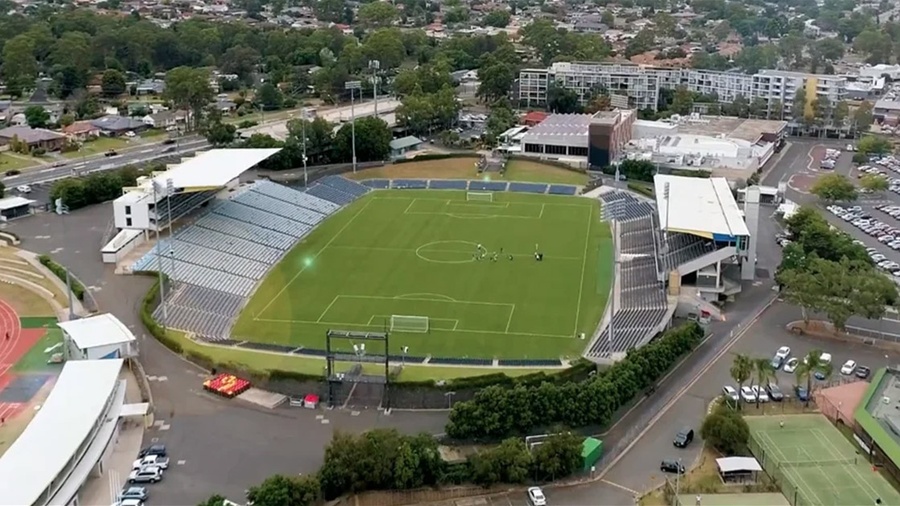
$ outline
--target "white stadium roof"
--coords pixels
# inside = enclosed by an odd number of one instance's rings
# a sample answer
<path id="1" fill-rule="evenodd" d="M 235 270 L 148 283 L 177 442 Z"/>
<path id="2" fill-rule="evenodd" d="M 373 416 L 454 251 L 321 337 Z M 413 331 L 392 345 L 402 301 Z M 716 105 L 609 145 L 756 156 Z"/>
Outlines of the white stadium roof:
<path id="1" fill-rule="evenodd" d="M 239 176 L 244 172 L 278 152 L 280 148 L 271 149 L 216 149 L 204 152 L 179 164 L 164 172 L 155 176 L 153 180 L 160 188 L 166 188 L 167 180 L 171 179 L 174 188 L 219 188 Z"/>
<path id="2" fill-rule="evenodd" d="M 57 323 L 59 327 L 73 340 L 78 348 L 82 350 L 102 346 L 118 344 L 135 341 L 135 335 L 116 317 L 107 313 L 86 318 Z"/>
<path id="3" fill-rule="evenodd" d="M 70 361 L 66 363 L 46 401 L 23 432 L 0 458 L 0 505 L 32 505 L 40 500 L 48 487 L 55 482 L 91 433 L 117 384 L 123 361 L 118 359 Z"/>
<path id="4" fill-rule="evenodd" d="M 718 177 L 699 178 L 665 175 L 655 175 L 654 182 L 661 229 L 671 231 L 691 234 L 722 241 L 733 241 L 737 236 L 750 236 L 742 213 L 735 200 L 726 179 Z M 668 182 L 669 188 L 669 203 L 665 197 L 665 186 Z"/>

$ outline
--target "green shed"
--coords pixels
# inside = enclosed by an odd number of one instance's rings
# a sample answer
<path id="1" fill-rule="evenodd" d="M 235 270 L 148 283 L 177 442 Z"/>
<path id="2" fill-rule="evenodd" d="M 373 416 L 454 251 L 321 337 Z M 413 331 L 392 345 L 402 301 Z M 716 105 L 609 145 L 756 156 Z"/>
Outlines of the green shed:
<path id="1" fill-rule="evenodd" d="M 582 449 L 583 467 L 584 471 L 589 472 L 594 464 L 599 460 L 602 455 L 603 445 L 602 441 L 594 438 L 589 437 L 584 440 Z"/>

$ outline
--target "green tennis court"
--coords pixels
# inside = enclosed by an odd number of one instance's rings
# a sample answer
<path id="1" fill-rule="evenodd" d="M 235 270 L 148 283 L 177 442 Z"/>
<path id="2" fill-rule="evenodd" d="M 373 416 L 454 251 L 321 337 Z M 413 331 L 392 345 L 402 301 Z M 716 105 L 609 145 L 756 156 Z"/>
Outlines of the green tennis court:
<path id="1" fill-rule="evenodd" d="M 900 493 L 869 465 L 866 459 L 824 416 L 817 414 L 803 415 L 750 417 L 745 418 L 751 430 L 750 449 L 767 473 L 779 483 L 785 496 L 793 506 L 835 506 L 876 504 L 876 500 L 880 499 L 882 504 L 900 504 Z"/>

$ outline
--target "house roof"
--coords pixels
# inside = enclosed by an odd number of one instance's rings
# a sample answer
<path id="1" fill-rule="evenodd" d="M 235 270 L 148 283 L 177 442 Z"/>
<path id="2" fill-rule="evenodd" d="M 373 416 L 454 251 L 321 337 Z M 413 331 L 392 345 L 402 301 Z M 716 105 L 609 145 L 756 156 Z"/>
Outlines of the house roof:
<path id="1" fill-rule="evenodd" d="M 78 452 L 96 425 L 117 385 L 123 361 L 119 359 L 101 360 L 79 360 L 67 362 L 55 382 L 53 389 L 25 430 L 0 458 L 0 505 L 29 505 L 38 503 L 47 488 L 51 486 Z"/>
<path id="2" fill-rule="evenodd" d="M 64 133 L 69 134 L 74 134 L 94 131 L 100 129 L 89 121 L 79 121 L 67 126 L 62 129 Z"/>
<path id="3" fill-rule="evenodd" d="M 102 130 L 117 132 L 121 132 L 141 128 L 147 128 L 143 122 L 131 118 L 115 115 L 109 115 L 92 120 L 91 123 Z"/>
<path id="4" fill-rule="evenodd" d="M 45 141 L 50 141 L 64 138 L 64 135 L 49 130 L 37 128 L 32 128 L 25 126 L 12 126 L 0 130 L 0 138 L 6 138 L 11 139 L 15 137 L 24 142 L 30 144 Z"/>
<path id="5" fill-rule="evenodd" d="M 733 241 L 740 236 L 746 237 L 750 235 L 742 213 L 736 202 L 726 179 L 720 177 L 698 178 L 664 175 L 655 175 L 654 183 L 661 230 L 685 233 L 720 241 Z M 665 197 L 668 192 L 668 203 Z"/>
<path id="6" fill-rule="evenodd" d="M 110 314 L 102 314 L 86 318 L 61 322 L 57 325 L 69 336 L 79 349 L 83 350 L 96 347 L 123 343 L 135 341 L 135 335 L 117 318 Z"/>
<path id="7" fill-rule="evenodd" d="M 422 144 L 423 141 L 414 136 L 408 136 L 390 141 L 390 149 L 395 150 L 404 149 L 408 148 Z"/>

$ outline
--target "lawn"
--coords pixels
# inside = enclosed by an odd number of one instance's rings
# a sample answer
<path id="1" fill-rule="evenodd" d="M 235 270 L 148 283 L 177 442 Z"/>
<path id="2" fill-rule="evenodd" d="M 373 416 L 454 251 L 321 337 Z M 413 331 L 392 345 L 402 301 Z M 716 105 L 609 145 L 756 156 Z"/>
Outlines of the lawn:
<path id="1" fill-rule="evenodd" d="M 593 333 L 604 310 L 611 280 L 612 244 L 608 227 L 601 222 L 597 201 L 570 197 L 503 193 L 493 194 L 493 201 L 466 201 L 466 192 L 401 191 L 377 192 L 360 199 L 317 228 L 278 265 L 267 276 L 245 308 L 232 332 L 232 339 L 303 346 L 323 350 L 325 330 L 391 331 L 391 355 L 401 355 L 400 348 L 408 345 L 410 356 L 523 359 L 542 359 L 578 356 L 586 343 L 576 336 Z M 391 315 L 415 316 L 405 326 Z M 483 256 L 475 252 L 480 243 L 488 254 Z M 543 254 L 543 262 L 534 259 L 536 249 Z"/>
<path id="2" fill-rule="evenodd" d="M 78 151 L 74 151 L 63 153 L 63 156 L 70 159 L 75 159 L 84 156 L 91 156 L 104 153 L 112 149 L 115 150 L 121 149 L 129 145 L 129 142 L 123 139 L 107 137 L 99 137 L 95 139 L 84 143 Z"/>
<path id="3" fill-rule="evenodd" d="M 0 153 L 0 174 L 4 173 L 11 170 L 17 170 L 21 171 L 25 169 L 39 165 L 39 161 L 29 156 L 23 155 L 12 156 L 8 154 Z"/>
<path id="4" fill-rule="evenodd" d="M 458 157 L 452 158 L 404 163 L 362 170 L 354 174 L 347 174 L 344 176 L 355 180 L 376 179 L 426 178 L 431 179 L 479 179 L 483 176 L 478 174 L 475 167 L 477 157 Z M 497 173 L 490 176 L 494 179 L 512 181 L 583 185 L 588 182 L 589 177 L 583 173 L 530 160 L 511 160 L 502 179 Z"/>
<path id="5" fill-rule="evenodd" d="M 48 364 L 48 361 L 53 353 L 63 353 L 62 346 L 56 346 L 63 342 L 62 330 L 57 328 L 52 329 L 48 329 L 44 335 L 15 365 L 13 369 L 16 372 L 41 373 L 59 373 L 62 368 L 62 364 Z M 48 353 L 49 349 L 53 349 Z"/>

